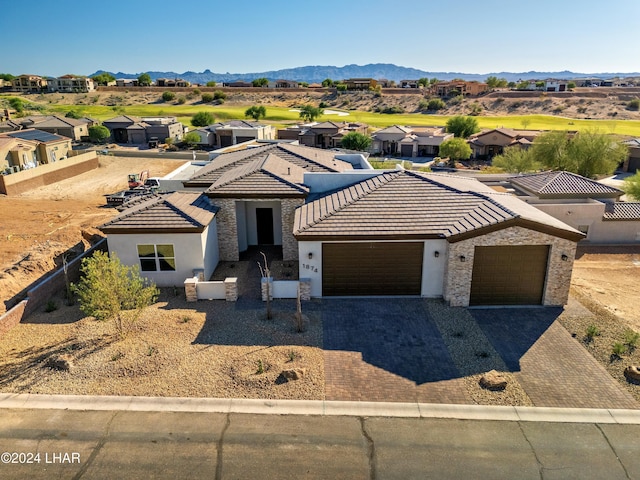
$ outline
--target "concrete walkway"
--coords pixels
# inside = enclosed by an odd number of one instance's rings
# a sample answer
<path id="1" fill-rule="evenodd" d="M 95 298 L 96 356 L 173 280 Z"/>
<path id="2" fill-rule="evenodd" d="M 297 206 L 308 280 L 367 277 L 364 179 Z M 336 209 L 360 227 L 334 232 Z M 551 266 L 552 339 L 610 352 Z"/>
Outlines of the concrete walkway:
<path id="1" fill-rule="evenodd" d="M 426 418 L 545 422 L 623 424 L 640 425 L 640 410 L 622 409 L 588 409 L 457 405 L 422 403 L 369 402 L 313 401 L 290 400 L 232 399 L 169 397 L 99 396 L 22 394 L 0 394 L 0 409 L 49 409 L 95 411 L 186 412 L 290 415 Z"/>

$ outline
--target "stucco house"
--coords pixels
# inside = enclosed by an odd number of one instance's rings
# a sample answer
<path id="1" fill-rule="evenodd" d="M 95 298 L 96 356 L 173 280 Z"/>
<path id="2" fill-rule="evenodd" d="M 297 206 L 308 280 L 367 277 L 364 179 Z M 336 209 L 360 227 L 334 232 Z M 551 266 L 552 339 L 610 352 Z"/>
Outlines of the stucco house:
<path id="1" fill-rule="evenodd" d="M 0 134 L 1 145 L 0 150 L 0 170 L 18 171 L 33 168 L 41 164 L 53 163 L 66 158 L 72 149 L 71 139 L 35 129 L 18 130 Z"/>
<path id="2" fill-rule="evenodd" d="M 104 121 L 103 125 L 108 128 L 111 133 L 111 137 L 115 143 L 132 144 L 145 144 L 152 140 L 157 140 L 163 143 L 166 138 L 171 138 L 176 141 L 181 140 L 184 134 L 184 127 L 182 123 L 178 122 L 176 117 L 147 117 L 139 118 L 125 115 L 121 115 Z"/>
<path id="3" fill-rule="evenodd" d="M 209 202 L 206 196 L 196 192 L 176 192 L 148 198 L 123 212 L 112 220 L 99 227 L 108 237 L 109 254 L 115 253 L 125 265 L 139 265 L 142 274 L 160 286 L 182 285 L 184 280 L 202 272 L 203 278 L 209 278 L 218 262 L 218 238 L 215 219 L 217 208 Z"/>
<path id="4" fill-rule="evenodd" d="M 200 137 L 199 145 L 217 148 L 222 148 L 253 140 L 273 140 L 275 137 L 275 130 L 273 126 L 245 120 L 232 120 L 224 122 L 218 122 L 196 130 L 195 131 Z"/>
<path id="5" fill-rule="evenodd" d="M 298 141 L 302 145 L 319 148 L 340 148 L 342 139 L 347 134 L 353 132 L 361 133 L 366 135 L 368 130 L 368 125 L 362 123 L 352 122 L 339 122 L 327 121 L 325 122 L 319 122 L 303 125 L 298 125 L 278 130 L 277 135 L 278 139 Z"/>
<path id="6" fill-rule="evenodd" d="M 640 243 L 640 202 L 623 202 L 619 200 L 624 192 L 618 189 L 573 173 L 561 171 L 554 171 L 516 176 L 509 179 L 511 191 L 521 199 L 542 211 L 560 220 L 585 234 L 584 242 L 606 244 Z"/>
<path id="7" fill-rule="evenodd" d="M 525 149 L 529 148 L 532 144 L 535 138 L 543 132 L 539 131 L 525 130 L 517 130 L 505 128 L 497 128 L 472 135 L 469 139 L 468 142 L 472 150 L 472 158 L 481 159 L 489 159 L 495 156 L 503 153 L 505 148 L 516 146 Z"/>
<path id="8" fill-rule="evenodd" d="M 160 285 L 180 285 L 198 269 L 208 278 L 219 260 L 238 261 L 242 252 L 254 245 L 281 245 L 283 259 L 298 261 L 300 277 L 309 279 L 312 297 L 338 296 L 401 295 L 441 298 L 454 306 L 523 304 L 528 305 L 563 305 L 567 301 L 576 243 L 584 237 L 583 233 L 509 193 L 500 193 L 472 178 L 400 170 L 386 171 L 369 169 L 362 155 L 346 155 L 292 144 L 273 144 L 220 155 L 183 184 L 192 191 L 159 196 L 134 206 L 100 228 L 108 235 L 109 249 L 129 264 L 139 264 Z"/>
<path id="9" fill-rule="evenodd" d="M 50 133 L 63 136 L 70 138 L 74 141 L 79 141 L 88 138 L 88 128 L 93 124 L 93 120 L 86 118 L 75 119 L 56 115 L 32 115 L 24 117 L 16 118 L 11 120 L 11 126 L 7 121 L 4 126 L 0 126 L 0 130 L 17 130 L 33 128 Z"/>
<path id="10" fill-rule="evenodd" d="M 453 138 L 453 134 L 446 133 L 442 127 L 414 127 L 394 125 L 377 131 L 372 135 L 372 140 L 371 153 L 375 155 L 379 154 L 386 155 L 393 155 L 398 154 L 405 157 L 434 157 L 439 155 L 439 148 L 442 143 L 448 139 Z"/>

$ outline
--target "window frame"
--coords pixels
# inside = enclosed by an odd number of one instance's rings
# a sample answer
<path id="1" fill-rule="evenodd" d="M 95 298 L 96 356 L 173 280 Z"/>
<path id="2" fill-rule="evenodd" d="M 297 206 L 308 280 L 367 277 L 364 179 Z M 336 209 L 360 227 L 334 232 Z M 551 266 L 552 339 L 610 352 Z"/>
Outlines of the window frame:
<path id="1" fill-rule="evenodd" d="M 141 272 L 169 273 L 177 271 L 176 252 L 175 244 L 171 243 L 138 243 L 136 246 L 136 252 Z M 172 256 L 164 255 L 159 251 L 159 247 L 170 247 Z M 140 247 L 153 247 L 153 253 L 149 254 L 143 255 L 144 251 L 141 253 Z M 152 260 L 153 262 L 154 269 L 147 268 Z"/>

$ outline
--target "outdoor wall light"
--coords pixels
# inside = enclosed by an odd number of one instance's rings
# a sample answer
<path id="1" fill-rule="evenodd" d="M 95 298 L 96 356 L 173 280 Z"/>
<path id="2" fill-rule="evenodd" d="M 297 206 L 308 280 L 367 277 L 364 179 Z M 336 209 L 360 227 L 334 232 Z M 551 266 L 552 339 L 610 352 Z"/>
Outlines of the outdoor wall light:
<path id="1" fill-rule="evenodd" d="M 466 257 L 463 255 L 462 255 L 459 257 L 461 262 L 465 262 L 466 261 Z"/>
<path id="2" fill-rule="evenodd" d="M 568 256 L 566 254 L 562 254 L 561 256 L 561 260 L 564 261 L 568 261 Z"/>
<path id="3" fill-rule="evenodd" d="M 311 259 L 313 258 L 313 253 L 311 252 L 308 253 L 308 258 Z"/>
<path id="4" fill-rule="evenodd" d="M 434 257 L 438 258 L 439 256 L 439 251 L 434 251 Z"/>

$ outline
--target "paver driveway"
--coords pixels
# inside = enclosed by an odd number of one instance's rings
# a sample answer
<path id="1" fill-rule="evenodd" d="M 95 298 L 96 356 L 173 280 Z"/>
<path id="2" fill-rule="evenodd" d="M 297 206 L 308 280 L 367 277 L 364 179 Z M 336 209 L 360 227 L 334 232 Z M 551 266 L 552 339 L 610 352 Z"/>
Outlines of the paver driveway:
<path id="1" fill-rule="evenodd" d="M 631 395 L 625 391 L 587 351 L 582 348 L 556 320 L 562 310 L 558 308 L 471 309 L 446 307 L 438 300 L 396 298 L 322 299 L 320 309 L 322 313 L 325 357 L 325 395 L 327 400 L 355 400 L 440 403 L 472 403 L 460 373 L 443 339 L 442 327 L 455 318 L 463 316 L 473 323 L 486 345 L 491 345 L 524 389 L 536 406 L 611 408 L 640 408 Z"/>

